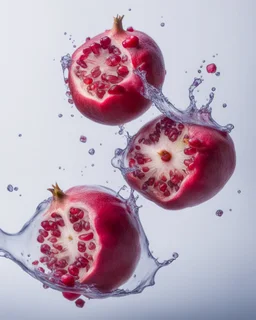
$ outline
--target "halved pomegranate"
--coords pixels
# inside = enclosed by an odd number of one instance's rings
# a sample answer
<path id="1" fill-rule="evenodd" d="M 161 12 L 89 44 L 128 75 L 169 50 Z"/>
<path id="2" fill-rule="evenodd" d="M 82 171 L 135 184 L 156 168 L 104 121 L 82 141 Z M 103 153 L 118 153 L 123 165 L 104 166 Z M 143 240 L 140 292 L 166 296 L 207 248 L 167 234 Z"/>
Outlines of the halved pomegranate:
<path id="1" fill-rule="evenodd" d="M 211 198 L 222 189 L 231 176 L 235 168 L 236 158 L 233 141 L 228 133 L 222 132 L 202 126 L 177 123 L 164 116 L 160 116 L 146 124 L 133 138 L 129 145 L 125 154 L 125 164 L 132 168 L 138 166 L 134 172 L 129 172 L 124 176 L 130 186 L 158 205 L 166 209 L 180 209 L 197 205 Z"/>
<path id="2" fill-rule="evenodd" d="M 151 101 L 147 100 L 140 94 L 140 90 L 144 88 L 140 78 L 132 72 L 138 68 L 147 72 L 147 81 L 156 87 L 161 89 L 165 76 L 165 70 L 163 57 L 161 51 L 153 39 L 144 33 L 129 27 L 126 32 L 123 28 L 122 23 L 123 17 L 117 16 L 114 20 L 113 28 L 102 33 L 87 41 L 74 52 L 72 56 L 72 62 L 69 71 L 69 76 L 68 81 L 71 94 L 74 102 L 79 111 L 85 116 L 99 123 L 110 125 L 119 125 L 130 121 L 136 118 L 145 112 L 151 106 Z"/>
<path id="3" fill-rule="evenodd" d="M 138 225 L 126 202 L 112 194 L 102 187 L 80 186 L 73 187 L 64 193 L 57 185 L 52 188 L 53 199 L 50 208 L 45 214 L 39 230 L 37 240 L 40 245 L 41 257 L 38 259 L 45 269 L 51 271 L 55 280 L 67 287 L 67 292 L 63 293 L 64 297 L 70 300 L 78 299 L 79 294 L 68 292 L 68 288 L 74 286 L 76 282 L 94 286 L 102 292 L 108 292 L 117 288 L 128 280 L 134 271 L 140 257 L 140 238 Z"/>

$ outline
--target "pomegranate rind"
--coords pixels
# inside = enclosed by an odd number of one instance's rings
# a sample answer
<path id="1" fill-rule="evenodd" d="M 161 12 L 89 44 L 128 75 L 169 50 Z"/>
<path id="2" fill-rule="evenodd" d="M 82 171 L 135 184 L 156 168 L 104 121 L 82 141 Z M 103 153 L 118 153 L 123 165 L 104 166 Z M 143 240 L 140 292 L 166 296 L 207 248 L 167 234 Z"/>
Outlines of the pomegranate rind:
<path id="1" fill-rule="evenodd" d="M 226 184 L 234 172 L 236 164 L 236 156 L 234 144 L 232 139 L 228 133 L 219 131 L 208 127 L 194 125 L 184 124 L 186 133 L 191 138 L 201 140 L 201 146 L 197 147 L 197 151 L 194 162 L 194 170 L 187 170 L 187 174 L 182 182 L 178 191 L 174 193 L 169 197 L 163 197 L 149 189 L 145 190 L 142 189 L 143 182 L 139 179 L 133 176 L 131 172 L 125 173 L 124 178 L 130 186 L 149 200 L 165 209 L 172 210 L 182 209 L 195 206 L 210 199 L 218 193 Z M 125 165 L 128 165 L 131 152 L 137 143 L 138 139 L 149 134 L 158 122 L 166 116 L 160 116 L 144 125 L 132 139 L 129 144 L 125 154 Z M 191 147 L 188 141 L 187 147 Z M 143 154 L 143 146 L 141 151 Z M 151 147 L 154 148 L 154 143 Z M 170 144 L 174 143 L 170 141 Z"/>

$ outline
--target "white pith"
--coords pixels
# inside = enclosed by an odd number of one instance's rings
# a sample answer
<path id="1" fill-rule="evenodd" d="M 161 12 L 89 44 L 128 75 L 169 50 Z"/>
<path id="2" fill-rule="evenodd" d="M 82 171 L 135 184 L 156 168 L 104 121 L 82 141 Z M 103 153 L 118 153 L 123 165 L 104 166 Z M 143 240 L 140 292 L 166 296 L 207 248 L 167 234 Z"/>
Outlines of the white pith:
<path id="1" fill-rule="evenodd" d="M 61 235 L 58 240 L 55 244 L 63 245 L 63 250 L 54 255 L 58 260 L 63 259 L 67 260 L 68 266 L 62 269 L 68 270 L 69 265 L 74 263 L 77 257 L 84 256 L 85 252 L 93 257 L 93 261 L 89 261 L 88 270 L 87 272 L 87 268 L 83 268 L 79 269 L 79 281 L 83 280 L 87 276 L 93 271 L 93 266 L 94 262 L 97 258 L 97 256 L 101 249 L 99 238 L 94 226 L 94 218 L 96 214 L 91 209 L 85 207 L 84 203 L 76 202 L 68 206 L 63 209 L 59 208 L 53 211 L 48 212 L 44 217 L 44 220 L 55 220 L 50 216 L 54 212 L 60 215 L 64 221 L 65 227 L 57 226 L 61 233 Z M 69 211 L 72 207 L 80 209 L 84 211 L 84 216 L 82 220 L 88 221 L 90 224 L 90 229 L 87 231 L 83 229 L 81 232 L 77 232 L 73 229 L 73 225 L 69 220 Z M 92 231 L 94 236 L 92 240 L 86 241 L 82 241 L 86 243 L 86 251 L 82 253 L 78 251 L 78 242 L 82 240 L 79 239 L 79 235 L 91 233 Z M 51 235 L 51 231 L 49 231 L 49 236 L 45 240 L 43 244 L 48 244 L 54 250 L 53 244 L 48 240 Z M 88 246 L 90 242 L 96 243 L 96 247 L 94 250 L 90 250 Z M 41 255 L 44 256 L 44 254 Z"/>
<path id="2" fill-rule="evenodd" d="M 116 85 L 121 85 L 128 80 L 133 74 L 133 66 L 131 60 L 130 54 L 127 49 L 126 49 L 118 42 L 114 39 L 111 39 L 111 43 L 110 46 L 113 45 L 117 47 L 121 52 L 120 56 L 127 55 L 128 59 L 125 63 L 121 61 L 119 65 L 116 66 L 108 66 L 105 61 L 108 56 L 113 55 L 107 51 L 109 50 L 100 48 L 100 54 L 96 55 L 91 52 L 88 57 L 84 60 L 87 64 L 87 68 L 80 67 L 79 71 L 80 70 L 86 72 L 86 76 L 90 76 L 92 69 L 97 66 L 100 66 L 101 74 L 98 78 L 93 78 L 94 81 L 99 81 L 104 82 L 101 80 L 101 76 L 104 72 L 108 75 L 113 75 L 118 76 L 117 71 L 118 66 L 123 65 L 127 67 L 129 71 L 128 75 L 124 77 L 124 79 Z M 89 93 L 87 89 L 88 85 L 84 83 L 82 79 L 76 75 L 76 70 L 77 64 L 74 60 L 74 62 L 71 66 L 71 70 L 72 76 L 75 86 L 80 94 L 84 96 L 92 99 L 98 101 L 102 101 L 108 97 L 112 95 L 108 93 L 108 89 L 106 89 L 106 93 L 102 99 L 97 96 L 96 93 Z M 83 54 L 82 50 L 76 57 L 76 61 Z M 114 85 L 110 83 L 110 87 Z"/>
<path id="3" fill-rule="evenodd" d="M 156 180 L 154 181 L 160 180 L 163 175 L 167 178 L 167 181 L 170 180 L 169 172 L 177 170 L 184 178 L 181 184 L 186 180 L 190 172 L 187 167 L 184 163 L 184 160 L 189 160 L 193 156 L 184 154 L 184 149 L 188 148 L 187 139 L 185 138 L 188 134 L 188 129 L 185 127 L 180 135 L 175 142 L 170 141 L 168 137 L 162 133 L 158 142 L 148 145 L 137 142 L 146 136 L 143 134 L 138 135 L 132 146 L 135 150 L 133 152 L 129 153 L 129 157 L 127 159 L 127 165 L 130 159 L 134 157 L 137 152 L 143 154 L 144 158 L 151 158 L 152 161 L 140 165 L 136 161 L 136 165 L 143 173 L 142 168 L 144 167 L 148 167 L 149 171 L 145 173 L 145 177 L 141 179 L 135 178 L 140 185 L 141 189 L 143 185 L 150 177 L 154 177 Z M 165 150 L 171 154 L 171 160 L 166 162 L 161 159 L 161 155 L 158 154 Z M 164 194 L 157 188 L 151 187 L 147 190 L 145 190 L 145 193 L 149 192 L 158 195 Z M 178 191 L 172 190 L 170 196 L 163 197 L 167 201 L 171 199 L 175 196 Z M 136 150 L 134 146 L 140 146 L 141 150 Z"/>

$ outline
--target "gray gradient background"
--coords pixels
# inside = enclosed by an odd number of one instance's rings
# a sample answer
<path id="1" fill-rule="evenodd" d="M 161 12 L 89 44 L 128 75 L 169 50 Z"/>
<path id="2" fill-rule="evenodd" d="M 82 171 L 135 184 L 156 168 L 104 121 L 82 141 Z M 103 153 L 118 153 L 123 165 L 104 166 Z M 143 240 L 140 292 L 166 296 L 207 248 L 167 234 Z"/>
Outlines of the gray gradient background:
<path id="1" fill-rule="evenodd" d="M 222 77 L 207 76 L 198 96 L 203 101 L 214 84 L 217 88 L 214 109 L 215 119 L 223 124 L 230 122 L 236 126 L 232 134 L 237 150 L 237 168 L 231 180 L 219 194 L 209 201 L 197 207 L 176 212 L 164 211 L 155 205 L 140 198 L 141 218 L 155 254 L 161 259 L 169 258 L 174 250 L 181 255 L 174 264 L 161 270 L 156 278 L 156 285 L 139 295 L 122 298 L 89 302 L 83 310 L 75 308 L 73 304 L 63 299 L 60 293 L 42 288 L 40 283 L 31 278 L 12 262 L 0 258 L 0 320 L 29 319 L 115 319 L 230 320 L 250 320 L 256 318 L 255 204 L 255 70 L 255 53 L 256 1 L 242 0 L 146 1 L 90 1 L 86 0 L 60 1 L 26 1 L 0 0 L 1 47 L 0 58 L 1 115 L 0 120 L 0 143 L 1 147 L 0 186 L 1 201 L 0 226 L 6 231 L 15 232 L 29 219 L 38 203 L 49 195 L 46 190 L 52 182 L 58 181 L 64 189 L 77 184 L 107 184 L 116 190 L 124 183 L 119 173 L 114 173 L 109 161 L 116 146 L 124 146 L 124 139 L 116 134 L 117 127 L 104 127 L 83 118 L 66 101 L 59 62 L 60 56 L 72 50 L 72 45 L 63 34 L 66 30 L 79 45 L 85 38 L 101 32 L 110 26 L 113 14 L 125 14 L 125 27 L 130 25 L 151 35 L 159 44 L 164 54 L 168 73 L 163 92 L 177 105 L 185 107 L 188 103 L 187 90 L 203 58 L 211 63 L 214 52 L 220 54 L 215 59 Z M 152 108 L 145 116 L 126 126 L 133 134 L 145 122 L 158 112 Z M 8 193 L 6 187 L 9 182 L 19 186 L 20 192 Z M 79 142 L 80 133 L 88 136 L 88 144 L 83 144 Z M 214 216 L 217 209 L 225 210 L 222 219 Z M 87 154 L 90 147 L 95 147 L 96 152 L 94 156 Z M 221 108 L 224 101 L 229 105 L 226 109 Z M 58 113 L 63 113 L 63 119 L 58 119 Z M 160 27 L 160 22 L 165 22 L 165 27 Z M 23 138 L 17 138 L 19 133 L 23 134 Z M 60 165 L 66 170 L 59 170 Z"/>

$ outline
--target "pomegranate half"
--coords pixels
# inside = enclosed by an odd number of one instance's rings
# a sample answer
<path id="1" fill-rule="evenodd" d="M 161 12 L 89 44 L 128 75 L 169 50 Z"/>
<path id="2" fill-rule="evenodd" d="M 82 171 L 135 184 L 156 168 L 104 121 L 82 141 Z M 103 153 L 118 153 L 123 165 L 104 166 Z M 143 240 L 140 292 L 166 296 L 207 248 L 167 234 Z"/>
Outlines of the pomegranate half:
<path id="1" fill-rule="evenodd" d="M 85 116 L 94 121 L 108 125 L 119 125 L 130 121 L 136 118 L 145 112 L 150 107 L 151 102 L 143 97 L 140 93 L 143 88 L 141 80 L 133 71 L 138 68 L 147 72 L 147 81 L 154 86 L 158 88 L 162 87 L 165 76 L 165 71 L 164 60 L 160 49 L 153 39 L 146 34 L 129 27 L 126 32 L 123 28 L 122 23 L 123 17 L 117 16 L 114 20 L 114 24 L 111 30 L 107 30 L 91 39 L 88 40 L 73 53 L 69 74 L 68 82 L 72 98 L 78 110 Z"/>
<path id="2" fill-rule="evenodd" d="M 53 199 L 50 208 L 45 214 L 39 230 L 37 240 L 40 245 L 41 256 L 39 261 L 44 264 L 47 269 L 52 271 L 54 278 L 59 280 L 60 283 L 68 287 L 73 287 L 76 282 L 96 287 L 100 292 L 109 292 L 116 289 L 127 281 L 131 276 L 134 271 L 139 260 L 141 251 L 139 229 L 136 219 L 125 201 L 117 197 L 106 189 L 102 187 L 82 186 L 76 186 L 64 192 L 57 185 L 50 189 L 53 195 Z M 79 295 L 67 291 L 62 295 L 70 300 L 75 300 Z"/>
<path id="3" fill-rule="evenodd" d="M 228 133 L 197 125 L 177 123 L 164 116 L 159 116 L 148 123 L 143 127 L 139 131 L 132 139 L 127 148 L 125 155 L 125 165 L 136 169 L 135 171 L 126 173 L 125 178 L 130 186 L 158 205 L 166 209 L 180 209 L 197 205 L 211 198 L 219 192 L 230 178 L 235 169 L 236 157 L 233 141 Z"/>

